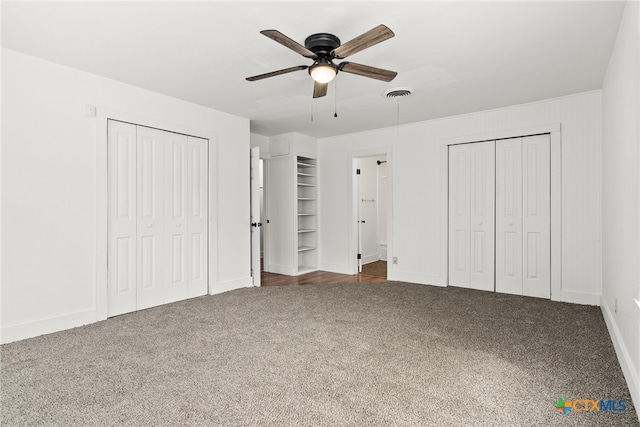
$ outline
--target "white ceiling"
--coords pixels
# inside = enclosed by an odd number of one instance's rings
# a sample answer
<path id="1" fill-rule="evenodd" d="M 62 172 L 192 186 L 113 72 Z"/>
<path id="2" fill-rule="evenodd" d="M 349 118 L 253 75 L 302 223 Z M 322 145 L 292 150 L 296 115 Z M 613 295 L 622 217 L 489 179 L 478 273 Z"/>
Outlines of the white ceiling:
<path id="1" fill-rule="evenodd" d="M 2 46 L 249 119 L 252 132 L 268 136 L 292 131 L 322 137 L 396 125 L 398 121 L 407 123 L 551 98 L 600 88 L 624 7 L 624 2 L 539 1 L 535 2 L 371 2 L 365 1 L 315 2 L 2 2 Z M 331 85 L 327 97 L 312 100 L 312 81 L 305 70 L 254 82 L 245 81 L 245 77 L 297 65 L 309 65 L 311 61 L 259 34 L 260 29 L 277 29 L 302 44 L 308 35 L 324 31 L 337 35 L 343 43 L 383 22 L 395 32 L 396 37 L 349 57 L 349 61 L 390 69 L 400 73 L 390 84 L 341 72 Z M 412 87 L 415 94 L 399 101 L 383 98 L 383 91 L 396 87 Z M 332 117 L 337 104 L 338 118 Z"/>

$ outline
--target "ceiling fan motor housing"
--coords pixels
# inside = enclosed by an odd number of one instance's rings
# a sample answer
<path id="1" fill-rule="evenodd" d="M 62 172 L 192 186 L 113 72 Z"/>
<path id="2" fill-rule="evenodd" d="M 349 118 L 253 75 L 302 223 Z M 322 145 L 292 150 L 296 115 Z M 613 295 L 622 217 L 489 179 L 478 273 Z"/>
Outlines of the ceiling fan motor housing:
<path id="1" fill-rule="evenodd" d="M 336 36 L 332 34 L 326 33 L 318 33 L 310 36 L 305 39 L 305 47 L 320 57 L 324 56 L 330 58 L 330 55 L 333 50 L 340 46 L 340 39 Z"/>

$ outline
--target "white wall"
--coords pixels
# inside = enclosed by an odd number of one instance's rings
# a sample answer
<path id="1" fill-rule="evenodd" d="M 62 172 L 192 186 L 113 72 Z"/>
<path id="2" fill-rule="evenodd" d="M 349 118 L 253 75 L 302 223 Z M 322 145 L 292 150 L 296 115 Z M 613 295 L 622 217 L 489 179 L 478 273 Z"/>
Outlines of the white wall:
<path id="1" fill-rule="evenodd" d="M 349 165 L 347 159 L 356 152 L 392 146 L 392 156 L 388 164 L 391 177 L 393 200 L 392 231 L 389 244 L 393 251 L 388 257 L 398 257 L 398 265 L 389 264 L 389 279 L 428 284 L 446 284 L 446 253 L 440 253 L 442 223 L 440 200 L 440 143 L 446 138 L 556 123 L 562 123 L 562 290 L 570 301 L 598 303 L 600 292 L 600 214 L 601 92 L 595 91 L 530 104 L 423 122 L 391 128 L 321 139 L 318 144 L 321 169 L 320 178 L 320 266 L 340 273 L 352 271 L 353 257 L 349 252 L 349 220 L 344 200 L 349 200 Z"/>
<path id="2" fill-rule="evenodd" d="M 603 244 L 602 295 L 601 306 L 636 407 L 640 406 L 640 192 L 640 132 L 639 128 L 640 112 L 640 8 L 638 2 L 627 2 L 619 31 L 603 84 L 603 142 L 602 159 L 603 179 L 602 224 Z"/>
<path id="3" fill-rule="evenodd" d="M 260 149 L 260 154 L 261 158 L 268 158 L 270 153 L 269 148 L 269 137 L 264 136 L 252 133 L 250 135 L 250 148 L 259 147 Z"/>
<path id="4" fill-rule="evenodd" d="M 2 341 L 6 342 L 96 321 L 96 244 L 97 157 L 96 118 L 85 116 L 85 105 L 89 104 L 190 128 L 200 129 L 217 135 L 217 164 L 218 194 L 211 195 L 218 200 L 218 270 L 211 273 L 212 291 L 218 292 L 250 284 L 249 249 L 249 121 L 230 115 L 8 50 L 2 49 L 2 210 Z"/>

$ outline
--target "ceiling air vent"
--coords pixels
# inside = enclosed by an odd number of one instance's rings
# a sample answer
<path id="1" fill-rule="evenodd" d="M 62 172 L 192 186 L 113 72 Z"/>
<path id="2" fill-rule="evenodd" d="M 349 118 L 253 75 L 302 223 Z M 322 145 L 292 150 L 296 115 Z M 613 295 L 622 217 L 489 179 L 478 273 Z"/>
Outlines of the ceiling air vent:
<path id="1" fill-rule="evenodd" d="M 383 96 L 389 99 L 395 99 L 407 97 L 411 95 L 412 93 L 412 89 L 407 87 L 401 87 L 397 88 L 393 88 L 388 90 L 384 92 Z"/>

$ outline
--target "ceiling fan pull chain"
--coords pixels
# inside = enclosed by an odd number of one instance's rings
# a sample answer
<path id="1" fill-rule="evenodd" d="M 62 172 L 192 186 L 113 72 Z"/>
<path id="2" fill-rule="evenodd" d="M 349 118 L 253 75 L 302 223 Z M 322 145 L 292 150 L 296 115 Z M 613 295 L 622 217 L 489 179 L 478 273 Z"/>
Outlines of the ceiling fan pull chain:
<path id="1" fill-rule="evenodd" d="M 334 80 L 334 118 L 336 118 L 338 117 L 337 112 L 337 80 L 338 79 Z"/>

